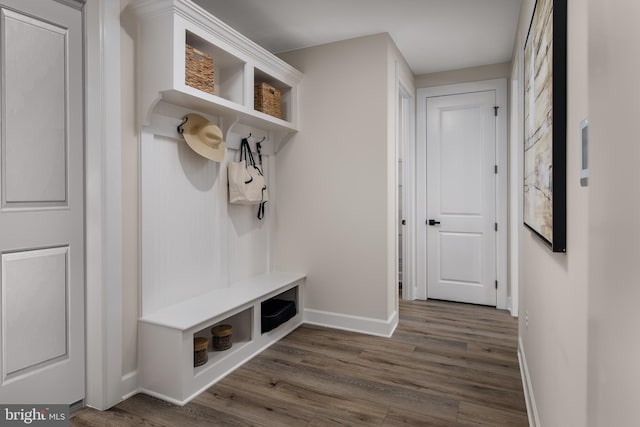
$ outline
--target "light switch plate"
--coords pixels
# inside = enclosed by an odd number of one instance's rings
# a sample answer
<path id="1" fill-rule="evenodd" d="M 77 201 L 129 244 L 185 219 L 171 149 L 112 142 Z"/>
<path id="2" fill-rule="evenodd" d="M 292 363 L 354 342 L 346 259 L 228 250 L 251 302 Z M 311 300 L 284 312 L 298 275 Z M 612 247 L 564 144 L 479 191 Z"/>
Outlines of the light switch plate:
<path id="1" fill-rule="evenodd" d="M 581 157 L 580 180 L 580 184 L 584 187 L 588 186 L 589 175 L 588 162 L 588 128 L 589 122 L 587 117 L 580 123 L 581 139 Z"/>

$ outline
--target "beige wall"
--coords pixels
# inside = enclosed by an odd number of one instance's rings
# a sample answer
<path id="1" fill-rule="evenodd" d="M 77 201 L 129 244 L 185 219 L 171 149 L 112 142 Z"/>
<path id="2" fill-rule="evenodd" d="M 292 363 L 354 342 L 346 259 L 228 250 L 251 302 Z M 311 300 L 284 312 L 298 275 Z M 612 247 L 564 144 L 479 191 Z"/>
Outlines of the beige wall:
<path id="1" fill-rule="evenodd" d="M 633 0 L 589 0 L 589 85 L 589 163 L 590 170 L 589 205 L 589 279 L 588 426 L 637 426 L 640 396 L 640 261 L 640 198 L 638 167 L 640 152 L 637 126 L 640 114 L 640 99 L 638 95 L 640 80 L 640 48 L 637 42 L 640 38 L 640 2 Z"/>
<path id="2" fill-rule="evenodd" d="M 580 143 L 579 124 L 587 115 L 587 16 L 587 0 L 568 0 L 568 34 L 567 187 L 567 254 L 552 253 L 533 233 L 521 228 L 520 248 L 521 252 L 520 283 L 520 338 L 530 377 L 532 390 L 541 426 L 586 426 L 587 311 L 588 225 L 589 190 L 579 185 L 579 167 Z M 535 1 L 524 0 L 514 55 L 522 59 L 522 49 Z"/>
<path id="3" fill-rule="evenodd" d="M 388 35 L 381 34 L 285 53 L 281 57 L 304 74 L 300 90 L 300 109 L 301 129 L 278 154 L 276 161 L 276 177 L 278 189 L 277 252 L 277 268 L 281 270 L 302 270 L 308 274 L 306 308 L 334 313 L 386 321 L 389 316 L 389 286 L 395 286 L 395 272 L 389 272 L 391 264 L 395 270 L 395 259 L 389 260 L 389 237 L 396 229 L 389 230 L 390 213 L 395 213 L 395 205 L 389 206 L 395 192 L 395 156 L 390 160 L 390 134 L 388 119 Z"/>
<path id="4" fill-rule="evenodd" d="M 136 128 L 135 95 L 136 91 L 135 82 L 135 51 L 133 35 L 134 28 L 129 28 L 131 23 L 124 21 L 121 25 L 120 43 L 121 55 L 121 86 L 122 172 L 122 313 L 122 342 L 123 354 L 122 367 L 124 376 L 137 370 L 137 320 L 139 316 L 138 286 L 139 276 L 139 261 L 138 256 L 139 250 L 138 203 L 138 132 Z M 121 0 L 121 8 L 123 9 L 133 0 Z"/>
<path id="5" fill-rule="evenodd" d="M 495 64 L 442 72 L 416 76 L 415 80 L 417 88 L 422 88 L 462 83 L 474 82 L 479 81 L 510 77 L 511 69 L 511 62 Z"/>

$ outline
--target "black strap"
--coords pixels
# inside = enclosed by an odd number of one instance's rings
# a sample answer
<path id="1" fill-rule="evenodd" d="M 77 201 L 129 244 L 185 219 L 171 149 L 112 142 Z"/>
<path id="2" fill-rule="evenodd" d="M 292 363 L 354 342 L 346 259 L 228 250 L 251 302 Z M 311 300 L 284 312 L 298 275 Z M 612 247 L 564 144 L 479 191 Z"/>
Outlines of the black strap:
<path id="1" fill-rule="evenodd" d="M 259 205 L 257 216 L 258 219 L 260 220 L 264 219 L 265 211 L 265 207 L 266 201 L 261 201 Z M 265 184 L 262 189 L 262 200 L 264 200 L 264 193 L 267 188 Z"/>
<path id="2" fill-rule="evenodd" d="M 262 161 L 261 146 L 261 142 L 257 142 L 256 145 L 257 152 L 258 154 L 259 164 L 261 171 L 263 170 Z"/>
<path id="3" fill-rule="evenodd" d="M 251 151 L 249 143 L 247 138 L 242 138 L 241 142 L 240 157 L 240 161 L 246 160 L 246 167 L 254 167 L 262 176 L 263 174 L 262 168 L 257 166 L 255 160 Z M 266 201 L 260 201 L 258 209 L 257 218 L 260 220 L 264 219 L 265 211 L 265 207 Z M 261 148 L 259 144 L 256 144 L 260 162 L 260 166 L 262 166 Z M 264 200 L 264 192 L 268 189 L 265 184 L 262 189 L 262 200 Z M 250 183 L 252 179 L 245 183 Z"/>
<path id="4" fill-rule="evenodd" d="M 265 206 L 266 202 L 261 202 L 259 205 L 257 217 L 259 220 L 263 220 L 264 218 L 265 210 Z"/>
<path id="5" fill-rule="evenodd" d="M 247 166 L 252 165 L 250 166 L 255 166 L 256 164 L 255 160 L 251 151 L 249 143 L 246 137 L 241 140 L 240 161 L 244 160 L 242 159 L 246 160 L 246 162 Z"/>

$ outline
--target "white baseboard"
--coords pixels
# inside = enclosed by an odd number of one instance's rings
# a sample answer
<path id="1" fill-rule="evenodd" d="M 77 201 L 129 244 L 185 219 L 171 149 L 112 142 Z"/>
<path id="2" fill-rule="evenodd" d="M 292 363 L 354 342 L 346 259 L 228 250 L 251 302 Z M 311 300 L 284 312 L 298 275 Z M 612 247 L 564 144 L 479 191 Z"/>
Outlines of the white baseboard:
<path id="1" fill-rule="evenodd" d="M 540 425 L 535 399 L 527 364 L 522 341 L 519 337 L 518 344 L 518 357 L 523 385 L 528 417 L 530 426 L 535 427 L 539 427 Z"/>
<path id="2" fill-rule="evenodd" d="M 131 397 L 140 392 L 138 374 L 139 376 L 138 370 L 134 370 L 122 376 L 122 400 L 125 400 Z"/>
<path id="3" fill-rule="evenodd" d="M 375 336 L 390 337 L 396 329 L 399 320 L 397 311 L 386 321 L 375 319 L 311 309 L 304 309 L 304 323 L 366 334 Z"/>

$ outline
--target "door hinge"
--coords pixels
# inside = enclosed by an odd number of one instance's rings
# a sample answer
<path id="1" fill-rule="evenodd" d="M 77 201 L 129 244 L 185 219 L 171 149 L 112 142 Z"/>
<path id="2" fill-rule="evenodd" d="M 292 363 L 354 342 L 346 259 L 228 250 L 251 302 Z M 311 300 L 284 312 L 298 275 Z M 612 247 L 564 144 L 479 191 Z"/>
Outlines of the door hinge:
<path id="1" fill-rule="evenodd" d="M 497 233 L 498 229 L 498 223 L 496 223 L 498 222 L 494 223 L 495 227 L 495 230 Z"/>
<path id="2" fill-rule="evenodd" d="M 498 286 L 498 280 L 495 280 L 495 287 L 497 290 Z"/>
<path id="3" fill-rule="evenodd" d="M 498 165 L 494 165 L 494 173 L 497 174 L 498 174 Z"/>
<path id="4" fill-rule="evenodd" d="M 494 116 L 496 117 L 498 116 L 498 112 L 499 106 L 494 106 Z"/>

